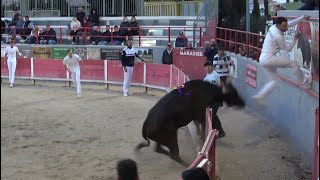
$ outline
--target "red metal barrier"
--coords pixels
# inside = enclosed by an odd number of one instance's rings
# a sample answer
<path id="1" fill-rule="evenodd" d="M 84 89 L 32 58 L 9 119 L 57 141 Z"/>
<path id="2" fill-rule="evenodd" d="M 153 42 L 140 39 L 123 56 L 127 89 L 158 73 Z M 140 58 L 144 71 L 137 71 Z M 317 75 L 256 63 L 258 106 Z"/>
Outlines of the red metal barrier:
<path id="1" fill-rule="evenodd" d="M 206 73 L 204 68 L 203 65 L 206 61 L 206 57 L 203 55 L 203 51 L 199 50 L 180 50 L 179 48 L 175 48 L 173 51 L 173 63 L 176 67 L 180 69 L 189 76 L 190 79 L 202 79 L 204 78 Z"/>
<path id="2" fill-rule="evenodd" d="M 170 79 L 167 78 L 170 77 L 170 66 L 166 65 L 158 64 L 146 64 L 146 70 L 147 68 L 146 75 L 146 84 L 147 84 L 165 87 L 169 87 L 170 85 Z"/>
<path id="3" fill-rule="evenodd" d="M 312 180 L 319 180 L 319 108 L 317 108 L 315 114 L 315 122 L 314 139 L 314 152 L 313 163 Z"/>
<path id="4" fill-rule="evenodd" d="M 37 78 L 67 78 L 67 72 L 61 60 L 57 60 L 33 59 L 33 63 L 34 77 Z"/>
<path id="5" fill-rule="evenodd" d="M 29 58 L 17 58 L 17 63 L 15 75 L 17 77 L 30 77 L 31 75 L 31 59 Z M 4 64 L 4 58 L 1 58 L 1 75 L 9 76 L 8 75 L 8 71 L 7 64 Z"/>
<path id="6" fill-rule="evenodd" d="M 105 79 L 104 68 L 104 61 L 90 60 L 83 60 L 83 64 L 85 68 L 81 71 L 81 79 L 86 80 L 103 80 Z"/>

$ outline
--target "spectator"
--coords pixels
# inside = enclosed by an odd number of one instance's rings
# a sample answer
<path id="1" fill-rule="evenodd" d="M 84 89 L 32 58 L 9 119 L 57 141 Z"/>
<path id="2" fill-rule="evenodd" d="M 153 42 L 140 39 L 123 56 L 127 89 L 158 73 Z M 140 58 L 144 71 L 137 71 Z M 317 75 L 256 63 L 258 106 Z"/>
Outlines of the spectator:
<path id="1" fill-rule="evenodd" d="M 210 48 L 210 42 L 209 41 L 205 41 L 204 43 L 204 47 L 205 49 Z"/>
<path id="2" fill-rule="evenodd" d="M 1 19 L 1 43 L 3 41 L 2 34 L 4 34 L 6 29 L 6 25 L 4 21 Z"/>
<path id="3" fill-rule="evenodd" d="M 38 29 L 40 28 L 36 25 L 35 24 L 33 30 L 32 30 L 30 35 L 27 39 L 27 43 L 30 44 L 35 44 L 37 43 L 37 39 L 42 31 L 42 29 Z"/>
<path id="4" fill-rule="evenodd" d="M 108 45 L 111 41 L 111 37 L 110 26 L 108 25 L 106 25 L 106 30 L 107 31 L 103 32 L 102 37 L 103 35 L 102 40 L 97 44 L 100 45 Z"/>
<path id="5" fill-rule="evenodd" d="M 75 44 L 76 42 L 76 38 L 77 40 L 77 44 L 79 44 L 79 37 L 77 36 L 79 32 L 80 27 L 81 29 L 81 25 L 80 21 L 78 21 L 76 17 L 73 17 L 73 19 L 70 24 L 71 31 L 70 32 L 70 36 L 72 36 L 73 40 L 72 44 Z"/>
<path id="6" fill-rule="evenodd" d="M 299 8 L 297 9 L 300 10 L 319 10 L 319 0 L 301 0 L 299 1 L 305 4 Z"/>
<path id="7" fill-rule="evenodd" d="M 123 21 L 120 25 L 120 32 L 123 34 L 125 34 L 125 32 L 127 29 L 127 27 L 131 24 L 129 24 L 127 16 L 124 16 Z"/>
<path id="8" fill-rule="evenodd" d="M 187 47 L 188 39 L 189 38 L 186 38 L 183 31 L 182 31 L 178 34 L 180 35 L 176 38 L 175 47 Z"/>
<path id="9" fill-rule="evenodd" d="M 41 35 L 44 37 L 42 38 L 44 39 L 40 40 L 40 44 L 50 44 L 52 45 L 57 43 L 56 33 L 55 30 L 54 30 L 49 26 L 51 25 L 47 25 L 46 27 L 46 31 L 44 31 Z"/>
<path id="10" fill-rule="evenodd" d="M 19 20 L 19 16 L 21 16 L 18 10 L 16 10 L 15 9 L 14 14 L 12 18 L 12 21 L 10 22 L 6 20 L 6 21 L 9 25 L 8 24 L 9 28 L 11 26 L 16 26 L 16 22 Z"/>
<path id="11" fill-rule="evenodd" d="M 167 46 L 167 49 L 163 51 L 162 59 L 162 63 L 164 64 L 168 64 L 169 65 L 173 64 L 172 46 L 170 42 L 169 42 Z"/>
<path id="12" fill-rule="evenodd" d="M 286 9 L 283 5 L 279 3 L 276 3 L 274 4 L 272 10 L 273 8 L 273 15 L 276 16 L 277 16 L 278 11 L 281 10 L 286 10 Z"/>
<path id="13" fill-rule="evenodd" d="M 18 21 L 17 19 L 15 26 L 16 32 L 16 34 L 19 34 L 24 31 L 23 30 L 24 21 L 21 15 L 19 15 L 18 17 Z M 14 27 L 9 33 L 9 35 L 13 35 L 14 33 Z"/>
<path id="14" fill-rule="evenodd" d="M 136 22 L 136 17 L 134 16 L 132 16 L 131 21 L 129 25 L 132 29 L 133 36 L 134 35 L 139 35 L 139 25 L 137 21 Z"/>
<path id="15" fill-rule="evenodd" d="M 244 47 L 240 46 L 238 48 L 237 54 L 241 55 L 242 56 L 246 56 L 246 51 Z"/>
<path id="16" fill-rule="evenodd" d="M 103 36 L 101 29 L 101 27 L 99 26 L 97 26 L 97 29 L 93 31 L 91 35 L 90 36 L 90 44 L 95 45 L 97 45 L 102 39 L 102 34 Z"/>
<path id="17" fill-rule="evenodd" d="M 128 26 L 125 32 L 125 36 L 129 37 L 128 38 L 128 39 L 132 39 L 133 33 L 133 31 L 130 26 Z"/>
<path id="18" fill-rule="evenodd" d="M 98 14 L 96 9 L 94 7 L 91 11 L 91 14 L 88 19 L 89 23 L 91 27 L 96 26 L 98 26 L 100 23 L 100 19 L 99 21 L 100 17 L 99 14 Z"/>
<path id="19" fill-rule="evenodd" d="M 211 39 L 209 46 L 209 47 L 206 48 L 204 53 L 204 57 L 205 56 L 207 57 L 207 61 L 213 61 L 214 56 L 218 53 L 218 51 L 216 47 L 216 43 L 215 39 Z"/>
<path id="20" fill-rule="evenodd" d="M 79 35 L 82 35 L 84 39 L 88 38 L 88 36 L 90 33 L 91 28 L 88 20 L 86 16 L 83 18 L 83 25 L 82 23 Z"/>
<path id="21" fill-rule="evenodd" d="M 136 162 L 130 159 L 126 159 L 118 161 L 117 166 L 118 180 L 139 180 L 138 171 L 137 165 Z"/>
<path id="22" fill-rule="evenodd" d="M 200 168 L 194 168 L 187 170 L 183 171 L 182 175 L 181 176 L 183 180 L 210 180 L 210 179 L 207 173 L 204 169 Z"/>
<path id="23" fill-rule="evenodd" d="M 113 39 L 113 43 L 112 41 L 108 44 L 111 45 L 121 45 L 125 38 L 121 31 L 119 31 L 119 27 L 118 26 L 114 26 Z"/>
<path id="24" fill-rule="evenodd" d="M 188 42 L 187 47 L 184 49 L 194 49 L 192 43 L 193 42 Z"/>
<path id="25" fill-rule="evenodd" d="M 34 25 L 33 26 L 33 22 L 29 20 L 29 16 L 25 16 L 25 21 L 23 25 L 23 29 L 20 31 L 20 35 L 22 39 L 22 40 L 19 41 L 23 43 L 27 41 L 27 36 L 30 35 Z"/>
<path id="26" fill-rule="evenodd" d="M 86 15 L 83 11 L 82 7 L 78 7 L 78 11 L 75 16 L 76 16 L 77 20 L 80 21 L 81 25 L 82 26 L 83 26 L 85 22 L 84 21 L 84 17 L 86 17 Z"/>
<path id="27" fill-rule="evenodd" d="M 213 65 L 215 70 L 220 76 L 221 81 L 223 84 L 221 85 L 225 85 L 226 83 L 227 78 L 230 74 L 230 70 L 229 66 L 231 66 L 232 65 L 230 56 L 225 53 L 225 51 L 224 47 L 220 46 L 218 50 L 218 53 L 214 56 L 213 61 Z"/>

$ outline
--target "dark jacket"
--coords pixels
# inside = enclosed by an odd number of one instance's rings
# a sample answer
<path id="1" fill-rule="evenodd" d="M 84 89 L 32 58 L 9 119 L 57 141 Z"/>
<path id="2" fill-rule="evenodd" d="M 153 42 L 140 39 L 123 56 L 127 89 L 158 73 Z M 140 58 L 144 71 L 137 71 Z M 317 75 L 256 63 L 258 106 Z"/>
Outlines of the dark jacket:
<path id="1" fill-rule="evenodd" d="M 131 22 L 129 23 L 129 27 L 131 27 L 131 32 L 132 30 L 133 35 L 139 35 L 139 26 L 138 22 L 134 21 L 136 22 Z"/>
<path id="2" fill-rule="evenodd" d="M 126 35 L 122 33 L 124 32 L 119 31 L 117 32 L 113 32 L 113 40 L 117 40 L 123 42 L 125 39 L 125 37 L 118 37 L 120 36 L 124 36 Z"/>
<path id="3" fill-rule="evenodd" d="M 126 28 L 129 27 L 130 23 L 128 22 L 122 22 L 120 25 L 120 30 L 119 31 L 124 32 L 128 29 Z"/>
<path id="4" fill-rule="evenodd" d="M 51 27 L 50 30 L 51 31 L 44 31 L 42 35 L 44 35 L 43 39 L 46 40 L 53 40 L 57 41 L 56 34 L 55 29 L 54 31 Z"/>
<path id="5" fill-rule="evenodd" d="M 109 31 L 105 31 L 105 33 L 104 31 L 102 35 L 104 36 L 102 40 L 103 41 L 105 41 L 110 42 L 111 40 L 111 32 Z"/>
<path id="6" fill-rule="evenodd" d="M 176 38 L 175 47 L 187 47 L 188 40 L 189 39 L 183 36 L 180 36 Z"/>
<path id="7" fill-rule="evenodd" d="M 204 54 L 205 57 L 207 57 L 207 61 L 211 61 L 212 62 L 214 57 L 218 52 L 217 48 L 214 46 L 209 47 L 211 48 L 206 48 Z"/>
<path id="8" fill-rule="evenodd" d="M 2 19 L 1 21 L 1 35 L 5 33 L 6 24 L 5 23 Z"/>
<path id="9" fill-rule="evenodd" d="M 162 63 L 165 64 L 170 64 L 168 65 L 173 64 L 173 49 L 170 54 L 168 53 L 167 49 L 163 51 L 162 59 Z"/>
<path id="10" fill-rule="evenodd" d="M 91 12 L 91 14 L 88 19 L 89 22 L 93 22 L 97 24 L 98 26 L 100 22 L 99 21 L 100 17 L 98 13 L 97 15 L 97 11 L 94 15 L 93 13 L 93 9 Z"/>
<path id="11" fill-rule="evenodd" d="M 83 18 L 86 16 L 84 12 L 77 12 L 75 16 L 76 16 L 77 20 L 80 21 L 81 25 L 83 25 L 84 21 L 83 23 Z"/>
<path id="12" fill-rule="evenodd" d="M 90 39 L 90 43 L 95 42 L 95 44 L 99 44 L 97 43 L 100 42 L 102 39 L 101 35 L 102 37 L 103 33 L 100 31 L 95 31 L 97 30 L 93 31 L 91 35 L 89 36 L 91 36 Z"/>

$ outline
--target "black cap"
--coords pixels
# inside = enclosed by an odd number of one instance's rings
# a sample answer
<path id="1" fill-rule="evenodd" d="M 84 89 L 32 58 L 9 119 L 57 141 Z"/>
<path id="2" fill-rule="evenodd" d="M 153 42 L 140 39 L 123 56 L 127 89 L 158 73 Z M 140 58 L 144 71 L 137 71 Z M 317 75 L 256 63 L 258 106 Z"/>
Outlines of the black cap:
<path id="1" fill-rule="evenodd" d="M 213 63 L 210 61 L 206 61 L 208 62 L 205 62 L 204 66 L 211 65 L 212 67 Z"/>

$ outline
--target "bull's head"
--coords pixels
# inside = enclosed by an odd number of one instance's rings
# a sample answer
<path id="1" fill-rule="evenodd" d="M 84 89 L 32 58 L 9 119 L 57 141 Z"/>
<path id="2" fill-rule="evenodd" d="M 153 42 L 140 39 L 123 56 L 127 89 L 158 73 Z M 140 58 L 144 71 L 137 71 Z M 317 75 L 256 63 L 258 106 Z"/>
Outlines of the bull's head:
<path id="1" fill-rule="evenodd" d="M 245 106 L 245 102 L 244 101 L 237 91 L 236 89 L 232 84 L 230 79 L 228 78 L 227 82 L 226 83 L 223 88 L 224 101 L 226 102 L 228 107 L 234 106 L 239 108 L 243 108 Z"/>

